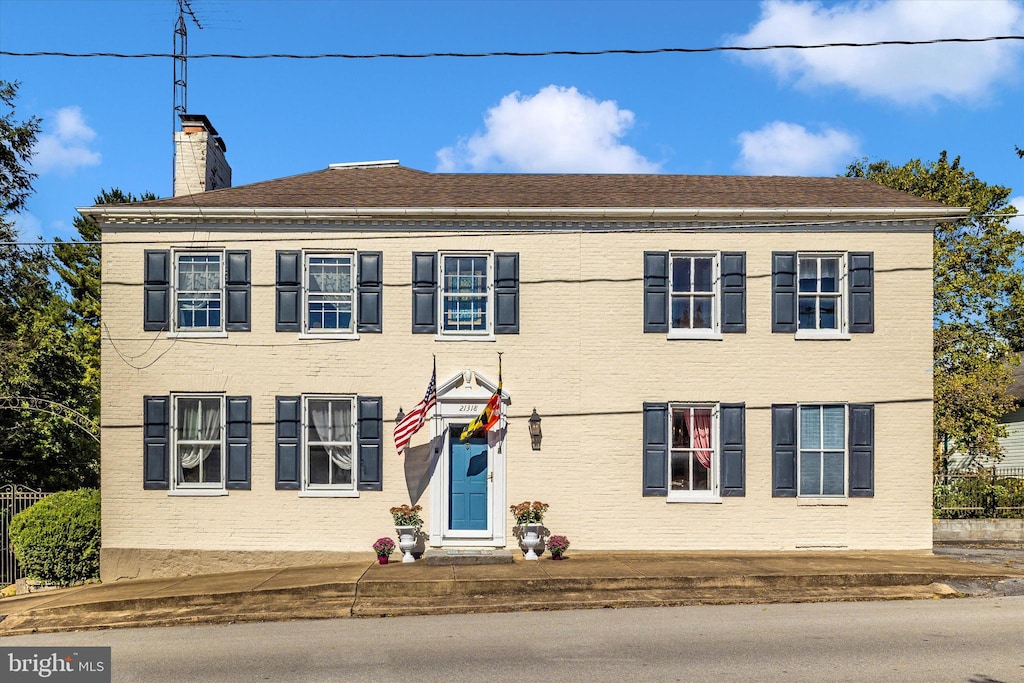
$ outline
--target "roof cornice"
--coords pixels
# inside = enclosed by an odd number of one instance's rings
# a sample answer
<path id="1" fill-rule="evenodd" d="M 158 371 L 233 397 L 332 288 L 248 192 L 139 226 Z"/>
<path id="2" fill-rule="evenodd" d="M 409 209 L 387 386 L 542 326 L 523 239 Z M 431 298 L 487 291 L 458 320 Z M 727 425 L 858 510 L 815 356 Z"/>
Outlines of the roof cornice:
<path id="1" fill-rule="evenodd" d="M 937 221 L 958 219 L 970 213 L 970 209 L 962 207 L 809 207 L 785 208 L 693 207 L 330 207 L 288 208 L 222 207 L 172 207 L 150 208 L 127 205 L 98 205 L 76 208 L 82 215 L 101 225 L 226 223 L 261 224 L 276 222 L 292 222 L 314 223 L 318 221 L 420 219 L 439 220 L 444 219 L 497 220 L 518 219 L 559 220 L 720 220 L 743 221 L 827 220 L 836 221 L 867 220 L 916 220 Z"/>

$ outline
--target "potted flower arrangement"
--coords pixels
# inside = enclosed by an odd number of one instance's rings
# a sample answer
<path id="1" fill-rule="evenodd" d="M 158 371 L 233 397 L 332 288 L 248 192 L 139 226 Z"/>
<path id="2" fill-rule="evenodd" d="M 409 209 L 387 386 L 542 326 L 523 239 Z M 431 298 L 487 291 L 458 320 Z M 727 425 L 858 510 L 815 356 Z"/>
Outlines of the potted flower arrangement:
<path id="1" fill-rule="evenodd" d="M 562 560 L 564 552 L 569 548 L 570 542 L 568 538 L 562 535 L 553 535 L 548 539 L 547 546 L 553 560 Z"/>
<path id="2" fill-rule="evenodd" d="M 548 504 L 537 501 L 531 502 L 526 501 L 510 506 L 510 510 L 516 521 L 516 525 L 520 528 L 521 544 L 526 550 L 525 559 L 530 560 L 539 559 L 535 551 L 538 546 L 543 549 L 543 541 L 540 537 L 544 514 L 549 508 Z"/>
<path id="3" fill-rule="evenodd" d="M 399 540 L 398 546 L 403 552 L 403 562 L 414 562 L 415 558 L 411 552 L 416 545 L 416 535 L 423 523 L 420 514 L 423 508 L 419 505 L 403 505 L 390 508 L 390 513 L 392 514 Z"/>
<path id="4" fill-rule="evenodd" d="M 389 557 L 395 549 L 395 543 L 390 537 L 381 537 L 372 546 L 377 556 L 379 564 L 387 564 Z"/>

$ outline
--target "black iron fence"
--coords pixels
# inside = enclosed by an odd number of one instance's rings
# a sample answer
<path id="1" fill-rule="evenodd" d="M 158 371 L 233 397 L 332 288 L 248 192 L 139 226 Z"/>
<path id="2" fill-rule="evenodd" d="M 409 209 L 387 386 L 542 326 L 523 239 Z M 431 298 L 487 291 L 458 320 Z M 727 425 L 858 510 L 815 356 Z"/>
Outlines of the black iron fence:
<path id="1" fill-rule="evenodd" d="M 1002 518 L 1024 518 L 1024 467 L 994 467 L 969 471 L 935 475 L 933 490 L 933 517 L 941 519 Z"/>
<path id="2" fill-rule="evenodd" d="M 51 494 L 24 487 L 8 484 L 0 488 L 0 545 L 0 586 L 14 583 L 18 579 L 23 577 L 11 547 L 9 535 L 9 527 L 12 517 L 22 511 Z"/>

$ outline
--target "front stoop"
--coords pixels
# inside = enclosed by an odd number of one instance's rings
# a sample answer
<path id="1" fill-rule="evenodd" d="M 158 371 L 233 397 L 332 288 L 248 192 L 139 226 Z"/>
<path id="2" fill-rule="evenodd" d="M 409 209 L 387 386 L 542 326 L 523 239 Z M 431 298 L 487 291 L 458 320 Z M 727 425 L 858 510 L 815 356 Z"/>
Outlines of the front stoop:
<path id="1" fill-rule="evenodd" d="M 432 548 L 425 551 L 422 560 L 428 565 L 447 566 L 464 565 L 513 564 L 513 556 L 511 551 L 506 549 L 480 548 Z"/>

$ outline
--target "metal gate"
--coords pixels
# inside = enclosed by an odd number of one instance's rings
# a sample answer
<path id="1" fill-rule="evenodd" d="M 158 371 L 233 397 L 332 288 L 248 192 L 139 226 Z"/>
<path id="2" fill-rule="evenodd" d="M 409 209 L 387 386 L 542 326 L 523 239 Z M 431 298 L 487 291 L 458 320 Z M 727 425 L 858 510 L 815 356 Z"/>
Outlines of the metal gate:
<path id="1" fill-rule="evenodd" d="M 0 488 L 0 544 L 0 586 L 14 583 L 18 579 L 23 577 L 10 545 L 9 532 L 9 527 L 12 517 L 22 511 L 51 494 L 24 487 L 8 484 Z"/>

